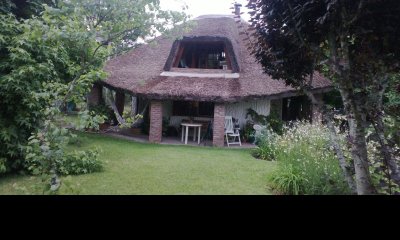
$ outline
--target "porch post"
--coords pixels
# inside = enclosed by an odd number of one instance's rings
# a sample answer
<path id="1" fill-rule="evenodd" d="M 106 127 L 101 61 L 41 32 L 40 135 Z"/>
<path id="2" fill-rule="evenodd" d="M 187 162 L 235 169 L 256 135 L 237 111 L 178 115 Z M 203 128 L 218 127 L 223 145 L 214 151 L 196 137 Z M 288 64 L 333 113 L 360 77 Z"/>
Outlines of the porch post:
<path id="1" fill-rule="evenodd" d="M 224 146 L 224 135 L 225 115 L 225 105 L 222 103 L 215 103 L 214 110 L 213 132 L 213 146 L 222 147 Z"/>
<path id="2" fill-rule="evenodd" d="M 160 143 L 162 139 L 162 102 L 160 101 L 152 100 L 150 104 L 150 123 L 149 138 L 149 142 L 156 143 Z"/>
<path id="3" fill-rule="evenodd" d="M 123 115 L 125 99 L 125 95 L 124 92 L 120 91 L 116 91 L 116 96 L 115 103 L 119 113 L 122 116 Z"/>
<path id="4" fill-rule="evenodd" d="M 312 120 L 311 118 L 312 123 L 320 123 L 322 120 L 322 114 L 318 108 L 314 105 L 312 105 Z M 322 102 L 323 95 L 321 94 L 315 94 L 315 98 L 319 101 L 321 100 Z"/>
<path id="5" fill-rule="evenodd" d="M 103 101 L 102 90 L 102 86 L 98 84 L 94 84 L 89 94 L 88 95 L 88 105 L 91 106 L 95 106 L 101 104 Z"/>

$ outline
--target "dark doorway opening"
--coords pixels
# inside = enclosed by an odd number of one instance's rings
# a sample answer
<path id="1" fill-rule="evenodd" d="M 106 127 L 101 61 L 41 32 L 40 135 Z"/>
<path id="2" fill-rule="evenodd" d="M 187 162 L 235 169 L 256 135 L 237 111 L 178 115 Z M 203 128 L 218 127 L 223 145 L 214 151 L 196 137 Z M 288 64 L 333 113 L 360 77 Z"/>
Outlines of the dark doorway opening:
<path id="1" fill-rule="evenodd" d="M 282 104 L 282 120 L 285 121 L 308 120 L 311 121 L 312 113 L 312 106 L 311 102 L 308 98 L 307 96 L 297 96 L 299 97 L 284 98 Z"/>

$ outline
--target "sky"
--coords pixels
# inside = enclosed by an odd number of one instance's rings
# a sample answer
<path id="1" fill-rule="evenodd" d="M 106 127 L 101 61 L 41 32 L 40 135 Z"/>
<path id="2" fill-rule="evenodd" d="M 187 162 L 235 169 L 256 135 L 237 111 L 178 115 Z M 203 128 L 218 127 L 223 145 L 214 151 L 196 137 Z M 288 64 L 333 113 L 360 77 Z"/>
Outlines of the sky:
<path id="1" fill-rule="evenodd" d="M 233 9 L 229 8 L 233 6 L 232 4 L 235 0 L 160 0 L 161 6 L 164 9 L 181 11 L 182 7 L 186 4 L 189 8 L 185 11 L 189 14 L 194 18 L 201 15 L 214 14 L 232 14 Z M 242 4 L 241 11 L 246 13 L 242 15 L 242 18 L 248 21 L 249 17 L 247 13 L 249 9 L 245 8 L 246 3 L 247 5 L 248 0 L 236 0 L 236 2 Z"/>

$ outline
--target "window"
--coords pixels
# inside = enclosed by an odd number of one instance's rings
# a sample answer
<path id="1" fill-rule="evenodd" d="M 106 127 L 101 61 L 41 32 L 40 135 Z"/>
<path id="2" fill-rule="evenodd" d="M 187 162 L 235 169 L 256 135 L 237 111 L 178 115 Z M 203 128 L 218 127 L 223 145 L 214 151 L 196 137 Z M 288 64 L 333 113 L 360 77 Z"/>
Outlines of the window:
<path id="1" fill-rule="evenodd" d="M 173 67 L 180 68 L 187 68 L 210 69 L 221 69 L 232 70 L 229 59 L 227 57 L 226 49 L 225 45 L 223 41 L 209 41 L 211 42 L 203 41 L 182 41 L 179 46 Z"/>
<path id="2" fill-rule="evenodd" d="M 183 116 L 204 117 L 211 117 L 213 116 L 214 108 L 214 103 L 210 102 L 204 102 L 184 101 L 174 101 L 173 104 L 173 115 L 176 116 Z"/>

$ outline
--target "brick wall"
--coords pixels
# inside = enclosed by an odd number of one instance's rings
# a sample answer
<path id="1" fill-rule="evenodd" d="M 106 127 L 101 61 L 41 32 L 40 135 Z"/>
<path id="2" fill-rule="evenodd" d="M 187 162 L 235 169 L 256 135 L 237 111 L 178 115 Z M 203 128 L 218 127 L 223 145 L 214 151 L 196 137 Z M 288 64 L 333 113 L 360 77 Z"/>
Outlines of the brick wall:
<path id="1" fill-rule="evenodd" d="M 214 112 L 213 131 L 213 145 L 219 147 L 223 147 L 224 145 L 224 134 L 225 110 L 225 106 L 224 104 L 216 103 L 214 108 Z"/>
<path id="2" fill-rule="evenodd" d="M 149 138 L 149 142 L 156 143 L 160 143 L 162 139 L 162 103 L 163 102 L 159 101 L 152 100 L 150 106 L 150 123 Z"/>
<path id="3" fill-rule="evenodd" d="M 91 91 L 88 95 L 88 101 L 89 105 L 94 106 L 101 104 L 103 102 L 102 93 L 102 86 L 98 85 L 99 84 L 94 84 Z"/>

